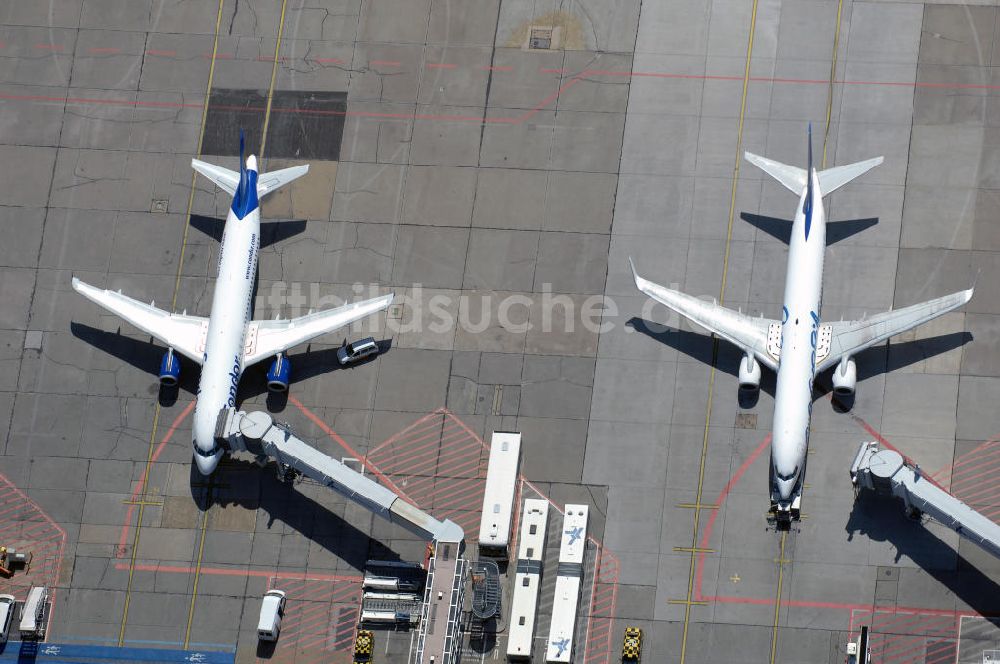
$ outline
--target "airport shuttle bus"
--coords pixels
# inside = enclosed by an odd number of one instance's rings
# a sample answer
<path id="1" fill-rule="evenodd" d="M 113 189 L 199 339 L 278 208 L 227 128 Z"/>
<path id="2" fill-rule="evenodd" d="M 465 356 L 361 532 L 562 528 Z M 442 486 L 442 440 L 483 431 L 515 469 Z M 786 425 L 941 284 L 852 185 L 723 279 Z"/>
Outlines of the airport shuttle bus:
<path id="1" fill-rule="evenodd" d="M 586 545 L 589 510 L 587 505 L 566 504 L 564 517 L 550 631 L 546 649 L 546 662 L 555 663 L 566 663 L 571 662 L 578 604 L 584 569 L 583 564 Z"/>
<path id="2" fill-rule="evenodd" d="M 526 499 L 524 505 L 519 542 L 515 582 L 511 603 L 511 611 L 508 633 L 507 657 L 511 660 L 530 661 L 535 629 L 536 612 L 541 581 L 549 504 L 546 500 Z"/>
<path id="3" fill-rule="evenodd" d="M 505 558 L 508 556 L 508 549 L 517 479 L 521 438 L 520 433 L 494 432 L 492 436 L 485 489 L 484 493 L 479 536 L 480 555 Z"/>

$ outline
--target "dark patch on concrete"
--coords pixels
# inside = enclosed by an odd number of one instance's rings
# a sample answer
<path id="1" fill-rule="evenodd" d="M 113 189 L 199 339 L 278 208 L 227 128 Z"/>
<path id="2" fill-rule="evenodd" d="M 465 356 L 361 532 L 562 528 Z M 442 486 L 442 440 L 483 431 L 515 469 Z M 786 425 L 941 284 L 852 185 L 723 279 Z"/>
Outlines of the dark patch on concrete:
<path id="1" fill-rule="evenodd" d="M 346 111 L 346 93 L 322 91 L 274 91 L 266 148 L 266 157 L 283 159 L 339 161 Z M 234 89 L 213 89 L 209 105 L 202 151 L 205 155 L 234 156 L 239 155 L 239 132 L 241 128 L 246 132 L 246 154 L 259 152 L 267 101 L 266 90 Z"/>

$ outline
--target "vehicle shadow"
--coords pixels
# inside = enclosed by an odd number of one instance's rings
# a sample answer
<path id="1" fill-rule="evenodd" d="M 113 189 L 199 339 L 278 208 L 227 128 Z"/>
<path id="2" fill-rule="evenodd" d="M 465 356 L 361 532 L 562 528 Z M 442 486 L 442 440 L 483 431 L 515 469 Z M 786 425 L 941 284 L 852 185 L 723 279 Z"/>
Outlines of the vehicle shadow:
<path id="1" fill-rule="evenodd" d="M 925 572 L 955 595 L 959 601 L 967 605 L 974 611 L 984 615 L 1000 616 L 1000 586 L 991 578 L 971 565 L 957 552 L 921 524 L 920 520 L 907 518 L 902 501 L 888 496 L 879 496 L 865 490 L 857 498 L 845 527 L 850 541 L 857 534 L 864 536 L 875 542 L 886 542 L 896 549 L 895 561 L 899 562 L 904 555 L 911 559 Z"/>

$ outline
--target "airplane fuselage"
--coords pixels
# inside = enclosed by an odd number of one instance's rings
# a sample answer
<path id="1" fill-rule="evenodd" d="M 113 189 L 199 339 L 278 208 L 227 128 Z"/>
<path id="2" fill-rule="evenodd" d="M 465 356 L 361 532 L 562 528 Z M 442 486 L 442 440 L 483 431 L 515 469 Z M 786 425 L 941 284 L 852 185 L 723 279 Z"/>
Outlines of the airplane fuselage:
<path id="1" fill-rule="evenodd" d="M 201 372 L 193 425 L 194 458 L 200 473 L 207 475 L 213 472 L 223 454 L 214 437 L 216 422 L 220 409 L 235 406 L 238 383 L 243 372 L 245 338 L 252 311 L 253 286 L 256 276 L 260 243 L 260 219 L 256 188 L 256 159 L 251 155 L 247 161 L 247 189 L 238 194 L 228 213 L 223 235 L 204 351 L 204 362 Z"/>
<path id="2" fill-rule="evenodd" d="M 811 205 L 806 189 L 802 193 L 792 228 L 783 302 L 780 359 L 777 374 L 772 442 L 773 497 L 781 508 L 787 509 L 794 493 L 800 490 L 808 442 L 812 403 L 812 389 L 815 376 L 817 339 L 819 329 L 826 233 L 825 214 L 817 176 L 814 170 L 807 175 L 812 179 Z"/>

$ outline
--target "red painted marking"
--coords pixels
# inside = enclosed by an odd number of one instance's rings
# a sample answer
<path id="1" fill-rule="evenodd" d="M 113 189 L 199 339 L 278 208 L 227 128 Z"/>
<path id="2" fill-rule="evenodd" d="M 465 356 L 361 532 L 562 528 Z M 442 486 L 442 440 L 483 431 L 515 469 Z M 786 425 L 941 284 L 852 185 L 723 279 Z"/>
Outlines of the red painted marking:
<path id="1" fill-rule="evenodd" d="M 377 468 L 373 465 L 363 456 L 356 451 L 342 438 L 328 426 L 314 413 L 306 407 L 293 395 L 289 395 L 288 400 L 331 439 L 339 445 L 353 457 L 359 459 L 366 468 L 400 496 L 412 502 L 412 500 Z"/>
<path id="2" fill-rule="evenodd" d="M 451 63 L 428 63 L 425 68 L 432 69 L 455 69 L 458 65 Z"/>
<path id="3" fill-rule="evenodd" d="M 996 456 L 992 456 L 984 459 L 977 453 L 976 466 L 972 468 L 964 469 L 957 473 L 953 472 L 951 478 L 953 487 L 960 484 L 964 486 L 968 483 L 975 481 L 992 474 L 993 471 L 989 469 L 994 466 L 1000 461 L 1000 457 Z M 988 469 L 984 471 L 983 467 Z"/>
<path id="4" fill-rule="evenodd" d="M 325 64 L 329 63 L 332 64 L 344 64 L 344 60 L 337 58 L 314 58 L 313 60 L 318 63 Z"/>
<path id="5" fill-rule="evenodd" d="M 177 55 L 177 52 L 173 50 L 162 50 L 150 49 L 146 51 L 146 55 L 157 56 L 173 57 Z"/>
<path id="6" fill-rule="evenodd" d="M 147 472 L 153 463 L 157 460 L 163 449 L 173 436 L 181 422 L 193 411 L 196 402 L 192 401 L 180 412 L 171 424 L 166 434 L 154 451 L 150 458 L 150 462 L 140 481 L 136 485 L 131 495 L 131 501 L 135 502 L 143 489 L 148 479 Z M 128 538 L 128 533 L 136 505 L 130 504 L 128 508 L 120 536 L 118 553 L 123 557 Z"/>
<path id="7" fill-rule="evenodd" d="M 508 72 L 513 70 L 513 67 L 509 66 L 483 66 L 478 69 L 489 71 L 495 71 Z"/>
<path id="8" fill-rule="evenodd" d="M 42 50 L 46 50 L 56 52 L 63 52 L 63 46 L 58 44 L 50 43 L 38 43 L 34 45 L 34 49 Z"/>
<path id="9" fill-rule="evenodd" d="M 861 417 L 852 412 L 848 414 L 854 422 L 860 426 L 869 435 L 876 439 L 882 447 L 895 451 L 901 455 L 909 464 L 914 465 L 913 461 L 886 439 Z M 931 483 L 941 489 L 947 491 L 940 483 L 924 473 L 923 477 Z"/>
<path id="10" fill-rule="evenodd" d="M 400 61 L 380 60 L 371 60 L 368 65 L 372 67 L 377 66 L 393 66 L 393 67 L 402 65 Z"/>
<path id="11" fill-rule="evenodd" d="M 442 420 L 440 411 L 435 411 L 422 417 L 412 424 L 401 431 L 393 435 L 371 450 L 370 456 L 375 454 L 400 439 L 403 435 L 408 435 L 416 431 L 432 427 L 440 428 Z"/>
<path id="12" fill-rule="evenodd" d="M 562 74 L 567 72 L 567 70 L 563 68 L 540 68 L 538 72 L 545 74 L 553 73 Z"/>
<path id="13" fill-rule="evenodd" d="M 275 56 L 257 56 L 256 60 L 263 62 L 275 62 Z M 283 63 L 287 61 L 287 56 L 280 56 L 276 59 L 279 63 Z"/>
<path id="14" fill-rule="evenodd" d="M 276 572 L 268 570 L 254 570 L 241 567 L 226 568 L 203 566 L 199 569 L 201 574 L 205 574 L 221 576 L 244 576 L 260 578 L 274 577 L 281 579 L 290 579 L 294 580 L 306 578 L 311 580 L 361 582 L 363 578 L 359 576 L 328 574 L 311 572 L 307 575 L 303 572 Z M 137 564 L 133 567 L 137 571 L 167 573 L 194 574 L 197 570 L 194 566 L 159 564 Z M 129 567 L 128 563 L 116 563 L 115 569 L 127 571 Z"/>
<path id="15" fill-rule="evenodd" d="M 723 503 L 731 490 L 740 480 L 750 466 L 770 444 L 772 435 L 768 434 L 740 466 L 720 493 L 714 504 L 718 506 L 718 509 L 711 510 L 699 547 L 707 548 L 709 539 L 712 533 L 717 515 L 722 509 Z M 708 598 L 702 597 L 702 582 L 705 552 L 698 553 L 698 568 L 696 574 L 695 597 L 700 601 L 708 601 Z"/>
<path id="16" fill-rule="evenodd" d="M 222 60 L 229 60 L 235 58 L 235 54 L 225 53 L 204 53 L 200 56 L 207 59 L 211 59 Z"/>
<path id="17" fill-rule="evenodd" d="M 105 48 L 92 48 L 88 49 L 88 53 L 93 54 L 110 54 L 121 53 L 121 48 L 107 47 Z"/>

